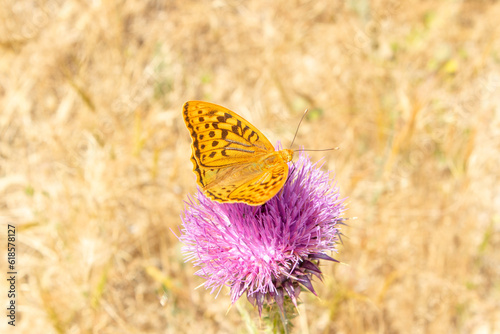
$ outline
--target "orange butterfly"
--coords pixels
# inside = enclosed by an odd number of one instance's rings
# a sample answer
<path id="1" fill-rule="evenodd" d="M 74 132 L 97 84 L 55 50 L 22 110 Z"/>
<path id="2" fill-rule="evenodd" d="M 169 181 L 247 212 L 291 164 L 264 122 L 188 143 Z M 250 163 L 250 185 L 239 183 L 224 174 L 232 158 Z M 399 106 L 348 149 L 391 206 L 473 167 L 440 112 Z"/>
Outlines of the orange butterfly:
<path id="1" fill-rule="evenodd" d="M 293 151 L 288 149 L 277 151 L 265 136 L 256 128 L 242 117 L 235 113 L 221 106 L 207 102 L 199 101 L 187 101 L 183 107 L 183 117 L 192 139 L 192 154 L 191 158 L 197 178 L 197 182 L 202 188 L 207 196 L 218 202 L 227 203 L 241 202 L 254 206 L 263 204 L 276 195 L 286 182 L 288 174 L 288 163 L 293 157 Z"/>

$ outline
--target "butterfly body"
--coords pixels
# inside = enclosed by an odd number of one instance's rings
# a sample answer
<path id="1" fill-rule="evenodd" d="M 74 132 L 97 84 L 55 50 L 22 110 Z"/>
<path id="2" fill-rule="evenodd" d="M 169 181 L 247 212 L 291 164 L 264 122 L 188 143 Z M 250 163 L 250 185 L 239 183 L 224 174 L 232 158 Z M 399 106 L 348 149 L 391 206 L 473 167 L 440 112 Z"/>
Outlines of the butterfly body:
<path id="1" fill-rule="evenodd" d="M 197 178 L 197 182 L 211 199 L 224 203 L 241 202 L 251 205 L 261 205 L 278 193 L 286 181 L 288 174 L 288 162 L 292 160 L 293 151 L 286 149 L 275 151 L 273 146 L 261 132 L 239 115 L 223 107 L 211 103 L 199 101 L 189 101 L 184 104 L 183 111 L 183 117 L 192 139 L 192 154 L 191 158 Z"/>

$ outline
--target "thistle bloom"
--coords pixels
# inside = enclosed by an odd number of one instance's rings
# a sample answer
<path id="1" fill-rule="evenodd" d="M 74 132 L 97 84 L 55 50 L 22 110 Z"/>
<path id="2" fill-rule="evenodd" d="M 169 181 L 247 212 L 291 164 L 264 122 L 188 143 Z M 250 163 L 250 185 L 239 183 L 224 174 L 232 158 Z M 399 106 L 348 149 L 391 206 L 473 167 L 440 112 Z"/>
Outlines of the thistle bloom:
<path id="1" fill-rule="evenodd" d="M 296 163 L 289 163 L 290 170 L 288 180 L 277 195 L 261 206 L 250 206 L 243 203 L 218 203 L 207 198 L 200 189 L 188 202 L 182 217 L 183 227 L 180 239 L 185 244 L 183 251 L 194 265 L 201 267 L 196 274 L 206 279 L 205 287 L 213 292 L 219 290 L 225 285 L 230 287 L 231 299 L 233 303 L 245 293 L 252 304 L 257 305 L 260 313 L 264 304 L 275 301 L 282 312 L 284 300 L 287 295 L 296 307 L 301 285 L 316 294 L 311 282 L 312 274 L 321 279 L 321 272 L 318 266 L 320 260 L 336 261 L 325 253 L 336 250 L 336 245 L 339 239 L 339 229 L 337 225 L 342 222 L 341 215 L 345 208 L 336 186 L 330 178 L 330 173 L 321 171 L 319 163 L 312 164 L 309 157 L 305 153 L 301 153 Z"/>

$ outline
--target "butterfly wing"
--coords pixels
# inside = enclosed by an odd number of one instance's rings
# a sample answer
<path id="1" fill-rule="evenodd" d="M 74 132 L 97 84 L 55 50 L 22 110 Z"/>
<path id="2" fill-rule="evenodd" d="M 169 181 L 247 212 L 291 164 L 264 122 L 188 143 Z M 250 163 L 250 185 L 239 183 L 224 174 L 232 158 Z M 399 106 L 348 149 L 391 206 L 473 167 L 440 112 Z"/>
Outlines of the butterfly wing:
<path id="1" fill-rule="evenodd" d="M 288 167 L 287 163 L 283 161 L 260 175 L 244 182 L 244 183 L 227 193 L 227 198 L 232 202 L 244 202 L 250 205 L 259 205 L 263 204 L 276 195 L 283 186 L 287 179 L 288 175 Z M 219 193 L 223 194 L 224 190 L 217 187 L 214 189 L 210 189 L 211 197 Z"/>
<path id="2" fill-rule="evenodd" d="M 215 170 L 226 167 L 249 162 L 258 159 L 258 156 L 274 151 L 274 147 L 260 131 L 240 116 L 225 108 L 211 103 L 199 101 L 189 101 L 184 104 L 183 111 L 184 120 L 192 138 L 192 160 L 200 185 L 205 186 L 215 174 Z M 199 174 L 205 169 L 215 169 L 206 175 Z"/>
<path id="3" fill-rule="evenodd" d="M 280 189 L 286 180 L 288 167 L 285 162 L 286 175 L 272 186 L 272 182 L 267 183 L 274 174 L 271 170 L 265 171 L 259 168 L 261 159 L 270 154 L 274 154 L 274 148 L 267 138 L 251 124 L 239 115 L 219 105 L 200 101 L 189 101 L 184 104 L 183 111 L 184 120 L 192 138 L 192 154 L 191 158 L 198 183 L 212 199 L 222 202 L 257 202 L 253 205 L 262 204 L 256 199 L 246 200 L 253 196 L 259 197 L 258 192 L 251 195 L 252 189 L 265 193 L 270 189 L 277 188 L 273 195 Z M 264 181 L 260 187 L 258 181 Z M 279 172 L 283 169 L 277 169 L 275 173 Z"/>
<path id="4" fill-rule="evenodd" d="M 264 135 L 256 128 L 243 118 L 235 113 L 221 106 L 207 102 L 197 101 L 189 101 L 184 104 L 183 113 L 185 122 L 191 134 L 193 140 L 192 144 L 193 154 L 200 164 L 206 167 L 220 167 L 247 161 L 252 156 L 259 153 L 264 154 L 274 151 L 274 147 Z"/>

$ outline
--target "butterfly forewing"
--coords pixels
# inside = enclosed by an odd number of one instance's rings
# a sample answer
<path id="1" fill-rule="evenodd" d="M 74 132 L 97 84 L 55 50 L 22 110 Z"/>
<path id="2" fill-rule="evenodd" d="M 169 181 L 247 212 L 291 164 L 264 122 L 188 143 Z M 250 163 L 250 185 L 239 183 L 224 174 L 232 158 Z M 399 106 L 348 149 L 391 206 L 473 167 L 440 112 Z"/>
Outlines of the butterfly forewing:
<path id="1" fill-rule="evenodd" d="M 264 203 L 275 195 L 282 187 L 286 180 L 288 173 L 288 167 L 287 163 L 292 157 L 291 152 L 283 155 L 275 151 L 273 146 L 261 132 L 239 115 L 221 106 L 206 102 L 198 101 L 190 101 L 185 103 L 183 110 L 184 119 L 192 138 L 192 154 L 191 159 L 197 179 L 197 183 L 202 186 L 206 194 L 213 199 L 220 202 L 244 202 L 250 205 L 259 205 Z"/>
<path id="2" fill-rule="evenodd" d="M 270 151 L 274 151 L 272 144 L 257 129 L 244 119 L 226 108 L 210 103 L 199 101 L 189 101 L 184 106 L 184 119 L 193 139 L 192 146 L 194 156 L 203 167 L 217 167 L 228 166 L 236 163 L 247 162 L 249 154 L 265 154 Z"/>

